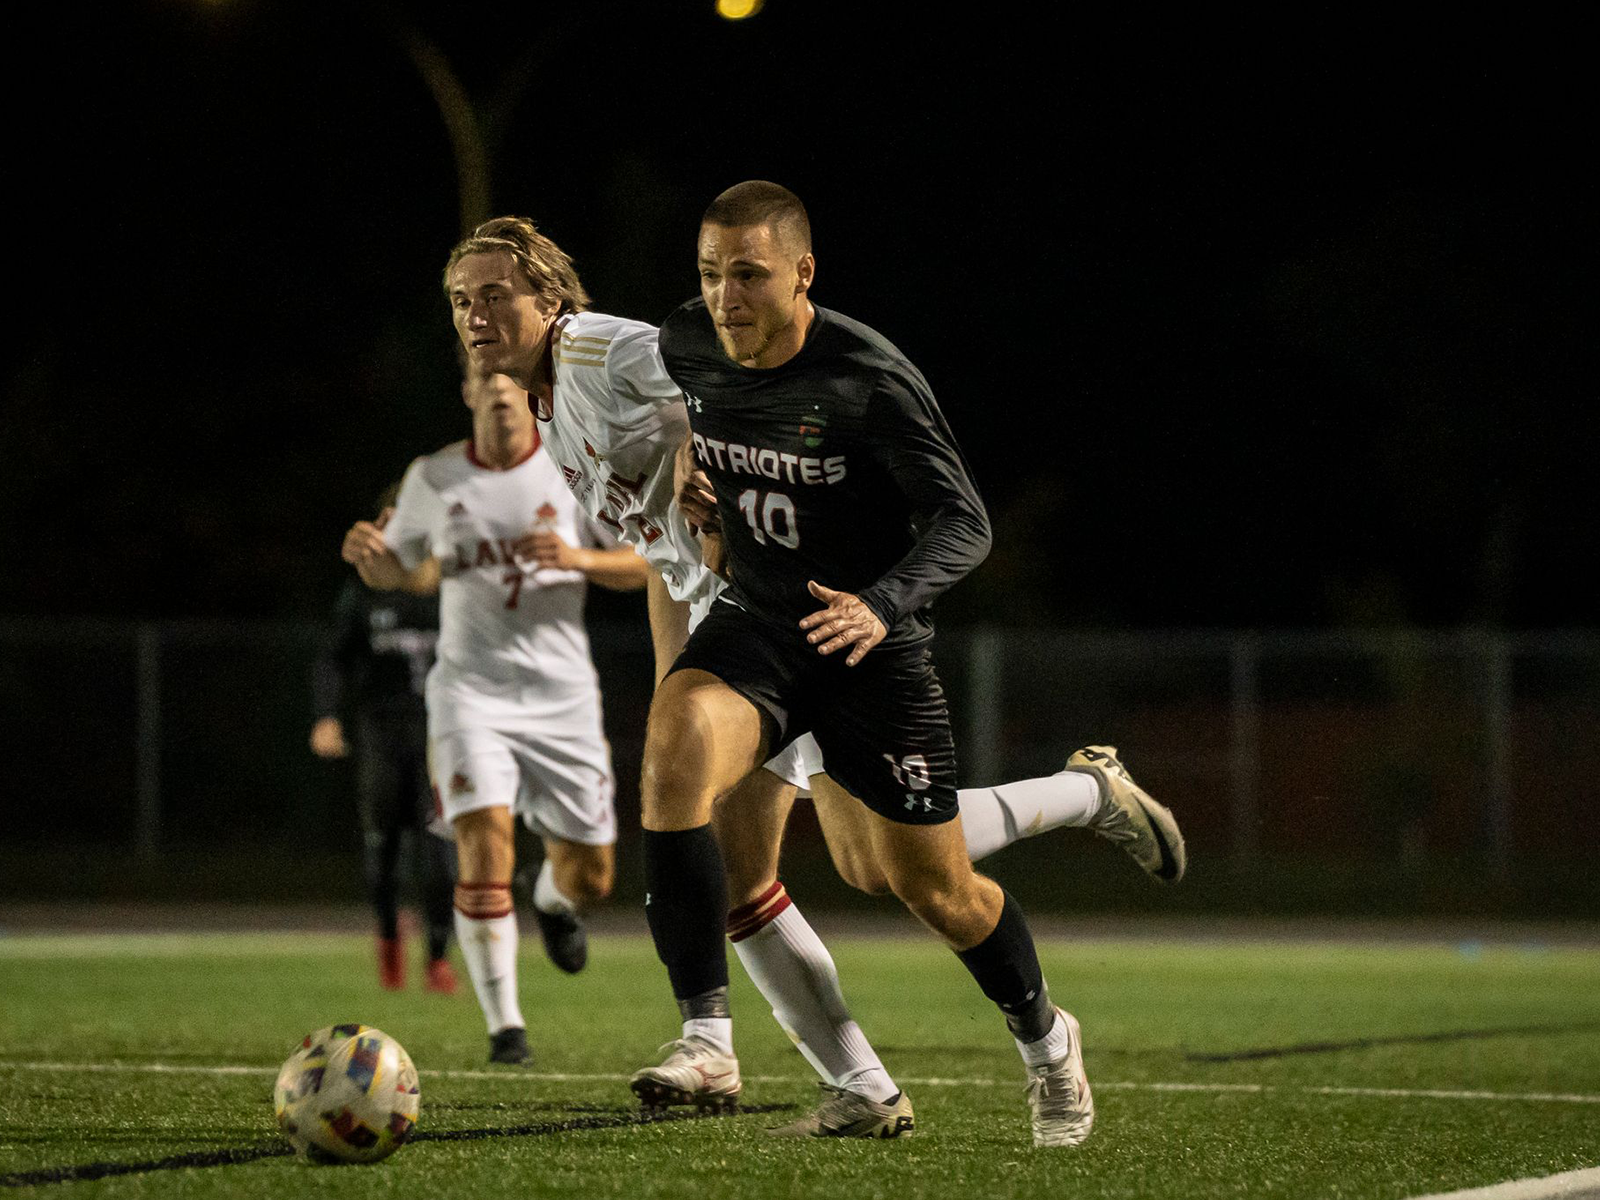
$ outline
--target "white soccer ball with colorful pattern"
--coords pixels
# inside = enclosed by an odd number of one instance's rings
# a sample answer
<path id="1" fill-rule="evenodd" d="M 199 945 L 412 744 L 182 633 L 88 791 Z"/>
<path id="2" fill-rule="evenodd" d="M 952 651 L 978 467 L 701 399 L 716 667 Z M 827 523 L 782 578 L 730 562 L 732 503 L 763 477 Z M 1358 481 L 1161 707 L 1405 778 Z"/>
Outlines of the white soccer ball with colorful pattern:
<path id="1" fill-rule="evenodd" d="M 276 1117 L 284 1136 L 299 1154 L 315 1162 L 372 1163 L 389 1156 L 410 1138 L 419 1114 L 420 1092 L 416 1068 L 401 1043 L 376 1028 L 353 1023 L 324 1028 L 306 1036 L 280 1070 L 274 1093 Z"/>

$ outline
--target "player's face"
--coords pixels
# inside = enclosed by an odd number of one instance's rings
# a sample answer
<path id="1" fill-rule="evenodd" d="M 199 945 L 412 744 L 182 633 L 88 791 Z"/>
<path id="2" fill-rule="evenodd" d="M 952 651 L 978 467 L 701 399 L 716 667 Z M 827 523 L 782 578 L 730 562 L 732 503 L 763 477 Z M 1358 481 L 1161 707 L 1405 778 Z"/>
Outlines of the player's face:
<path id="1" fill-rule="evenodd" d="M 475 428 L 489 427 L 504 432 L 510 432 L 533 424 L 533 416 L 527 393 L 505 374 L 482 372 L 470 367 L 462 386 L 463 397 L 467 406 L 473 412 Z"/>
<path id="2" fill-rule="evenodd" d="M 557 306 L 536 294 L 508 251 L 465 255 L 451 270 L 449 295 L 456 331 L 468 353 L 469 363 L 475 372 L 508 374 L 525 386 L 530 386 L 543 357 L 550 327 L 555 318 Z"/>
<path id="3" fill-rule="evenodd" d="M 703 224 L 699 236 L 699 266 L 702 296 L 713 319 L 719 341 L 728 357 L 747 367 L 775 367 L 793 357 L 802 347 L 809 313 L 807 294 L 814 270 L 813 256 L 786 244 L 786 240 L 771 224 L 736 226 Z"/>

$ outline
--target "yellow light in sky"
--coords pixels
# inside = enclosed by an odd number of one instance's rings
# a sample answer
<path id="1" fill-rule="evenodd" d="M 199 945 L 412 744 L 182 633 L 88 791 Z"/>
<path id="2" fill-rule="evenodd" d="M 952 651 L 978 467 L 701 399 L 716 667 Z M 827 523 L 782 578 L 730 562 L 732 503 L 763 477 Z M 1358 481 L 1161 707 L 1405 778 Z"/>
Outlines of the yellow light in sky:
<path id="1" fill-rule="evenodd" d="M 740 20 L 755 15 L 762 8 L 762 0 L 717 0 L 716 7 L 718 14 L 727 20 Z"/>

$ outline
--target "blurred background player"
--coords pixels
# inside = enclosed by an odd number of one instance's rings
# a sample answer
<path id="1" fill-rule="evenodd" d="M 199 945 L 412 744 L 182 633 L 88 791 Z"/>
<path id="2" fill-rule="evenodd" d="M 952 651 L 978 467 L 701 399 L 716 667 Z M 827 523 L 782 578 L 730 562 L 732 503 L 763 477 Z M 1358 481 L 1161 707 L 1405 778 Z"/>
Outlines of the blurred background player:
<path id="1" fill-rule="evenodd" d="M 602 731 L 600 692 L 582 616 L 589 581 L 623 591 L 645 586 L 647 564 L 579 511 L 555 463 L 542 449 L 527 395 L 506 377 L 468 368 L 462 391 L 472 417 L 472 437 L 413 462 L 403 481 L 394 514 L 384 527 L 360 521 L 347 533 L 342 553 L 371 588 L 425 591 L 437 584 L 442 609 L 438 659 L 427 680 L 427 700 L 431 771 L 440 804 L 457 840 L 456 934 L 490 1033 L 490 1062 L 524 1062 L 530 1055 L 517 993 L 517 921 L 513 910 L 514 812 L 544 841 L 545 859 L 533 892 L 547 953 L 560 969 L 576 973 L 586 962 L 587 944 L 578 909 L 610 894 L 614 875 L 615 821 L 610 753 Z"/>
<path id="2" fill-rule="evenodd" d="M 390 990 L 404 987 L 405 965 L 399 917 L 402 853 L 409 847 L 426 930 L 425 989 L 448 994 L 457 990 L 456 978 L 446 956 L 452 922 L 451 848 L 445 839 L 427 831 L 435 809 L 427 767 L 425 680 L 434 660 L 438 631 L 438 597 L 401 591 L 375 593 L 352 578 L 340 589 L 329 634 L 314 663 L 312 682 L 314 720 L 309 741 L 314 754 L 325 759 L 343 759 L 354 749 L 366 884 L 377 922 L 377 955 L 380 984 Z M 385 523 L 400 488 L 395 483 L 379 498 L 379 524 Z"/>

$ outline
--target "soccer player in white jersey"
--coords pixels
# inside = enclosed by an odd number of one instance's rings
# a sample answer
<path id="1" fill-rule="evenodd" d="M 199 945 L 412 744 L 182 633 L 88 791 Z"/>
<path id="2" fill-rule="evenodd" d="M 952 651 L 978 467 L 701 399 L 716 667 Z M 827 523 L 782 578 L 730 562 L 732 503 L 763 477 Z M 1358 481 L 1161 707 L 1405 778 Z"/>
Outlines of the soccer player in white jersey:
<path id="1" fill-rule="evenodd" d="M 582 620 L 586 583 L 627 590 L 643 587 L 650 572 L 645 562 L 578 507 L 555 462 L 543 448 L 526 394 L 509 379 L 468 365 L 462 393 L 472 414 L 473 436 L 413 462 L 387 524 L 359 522 L 348 532 L 342 552 L 371 587 L 441 591 L 439 656 L 427 682 L 430 764 L 438 800 L 457 841 L 459 877 L 455 895 L 456 934 L 489 1029 L 491 1062 L 523 1062 L 530 1055 L 517 993 L 517 924 L 512 902 L 514 812 L 543 839 L 545 859 L 534 890 L 535 909 L 551 960 L 568 973 L 583 968 L 587 941 L 577 915 L 582 906 L 609 895 L 614 875 L 614 780 L 602 727 L 600 692 Z"/>
<path id="2" fill-rule="evenodd" d="M 649 585 L 659 677 L 684 643 L 689 619 L 700 618 L 724 585 L 702 562 L 702 547 L 675 501 L 674 458 L 689 434 L 684 399 L 660 363 L 655 326 L 564 306 L 559 297 L 576 277 L 569 257 L 524 218 L 501 218 L 485 223 L 452 251 L 444 282 L 459 336 L 475 364 L 513 377 L 537 402 L 542 437 L 584 509 L 638 549 L 658 574 Z M 728 934 L 742 963 L 802 1052 L 823 1077 L 828 1095 L 816 1114 L 775 1132 L 799 1135 L 893 1137 L 913 1129 L 912 1108 L 848 1013 L 830 955 L 776 878 L 779 841 L 797 787 L 813 787 L 819 818 L 841 877 L 866 891 L 887 892 L 887 881 L 859 832 L 858 804 L 826 777 L 814 741 L 808 736 L 754 774 L 719 804 L 713 823 L 728 866 Z M 1080 751 L 1062 774 L 960 793 L 961 817 L 975 859 L 1023 837 L 1069 825 L 1086 826 L 1125 845 L 1148 872 L 1162 869 L 1143 810 L 1117 777 L 1080 761 Z M 732 1104 L 741 1088 L 726 1015 L 685 1013 L 683 1034 L 663 1064 L 635 1073 L 632 1087 L 648 1103 Z"/>

